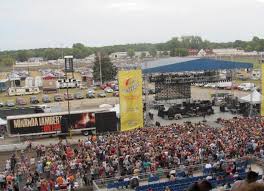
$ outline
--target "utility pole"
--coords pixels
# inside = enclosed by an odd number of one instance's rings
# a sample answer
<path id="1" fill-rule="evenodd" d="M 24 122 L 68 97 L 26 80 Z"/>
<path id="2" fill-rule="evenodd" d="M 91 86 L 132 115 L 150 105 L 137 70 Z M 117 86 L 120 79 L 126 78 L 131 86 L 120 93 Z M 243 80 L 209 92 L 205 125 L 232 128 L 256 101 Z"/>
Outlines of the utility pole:
<path id="1" fill-rule="evenodd" d="M 98 52 L 98 57 L 100 69 L 100 85 L 102 85 L 102 74 L 101 61 L 101 54 L 102 53 Z"/>
<path id="2" fill-rule="evenodd" d="M 264 90 L 262 88 L 263 82 L 262 81 L 263 75 L 262 66 L 263 62 L 262 64 L 263 60 L 263 54 L 261 51 L 261 57 L 259 62 L 260 64 L 260 88 L 261 92 L 260 90 L 261 95 L 261 99 L 260 110 L 260 118 L 262 114 L 263 100 L 262 102 L 263 98 L 263 96 L 262 98 Z"/>
<path id="3" fill-rule="evenodd" d="M 64 58 L 65 64 L 65 68 L 66 80 L 67 88 L 66 86 L 67 90 L 66 88 L 67 99 L 68 115 L 68 127 L 67 132 L 69 128 L 71 129 L 71 118 L 70 107 L 69 92 L 69 85 L 68 72 L 73 72 L 73 56 L 65 56 Z M 71 131 L 70 132 L 70 138 L 71 136 Z"/>
<path id="4" fill-rule="evenodd" d="M 235 97 L 234 84 L 234 82 L 233 82 L 235 79 L 235 74 L 236 70 L 235 72 L 236 69 L 232 69 L 234 70 L 231 70 L 231 79 L 232 83 L 231 88 L 231 93 L 233 96 L 234 97 Z M 232 54 L 231 56 L 231 62 L 233 62 L 234 61 L 233 56 Z"/>
<path id="5" fill-rule="evenodd" d="M 143 76 L 145 77 L 144 79 L 145 99 L 146 110 L 145 113 L 145 126 L 148 127 L 150 125 L 149 120 L 150 120 L 149 113 L 149 107 L 148 92 L 149 94 L 148 89 L 148 73 L 147 73 Z M 145 65 L 145 69 L 149 68 L 148 67 L 148 65 L 146 61 L 144 64 Z"/>

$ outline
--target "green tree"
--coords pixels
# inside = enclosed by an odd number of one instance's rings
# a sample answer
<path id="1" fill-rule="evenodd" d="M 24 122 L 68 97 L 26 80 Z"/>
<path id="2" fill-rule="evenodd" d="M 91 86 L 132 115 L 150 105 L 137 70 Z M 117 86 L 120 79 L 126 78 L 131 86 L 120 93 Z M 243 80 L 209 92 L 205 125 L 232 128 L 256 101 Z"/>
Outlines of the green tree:
<path id="1" fill-rule="evenodd" d="M 170 49 L 170 55 L 171 57 L 175 57 L 176 55 L 176 50 L 177 49 L 174 48 Z"/>
<path id="2" fill-rule="evenodd" d="M 188 56 L 188 50 L 185 48 L 176 48 L 175 51 L 175 56 L 183 57 Z"/>
<path id="3" fill-rule="evenodd" d="M 58 60 L 56 59 L 61 58 L 61 53 L 58 48 L 57 52 L 55 49 L 49 48 L 47 49 L 45 49 L 44 54 L 44 58 L 47 60 Z"/>
<path id="4" fill-rule="evenodd" d="M 75 43 L 77 44 L 73 44 L 72 50 L 73 48 L 73 54 L 74 58 L 81 59 L 86 57 L 92 54 L 93 52 L 93 50 L 91 48 L 87 47 L 80 43 Z"/>
<path id="5" fill-rule="evenodd" d="M 133 58 L 135 56 L 135 52 L 134 49 L 128 49 L 127 51 L 127 55 L 131 58 Z"/>
<path id="6" fill-rule="evenodd" d="M 15 59 L 8 55 L 3 55 L 5 56 L 1 56 L 0 59 L 0 65 L 3 66 L 8 67 L 12 67 L 13 65 L 14 63 L 15 65 Z"/>
<path id="7" fill-rule="evenodd" d="M 166 45 L 164 46 L 166 46 L 166 50 L 170 50 L 174 49 L 178 47 L 180 47 L 180 42 L 178 38 L 179 37 L 175 37 L 173 38 L 167 42 L 166 41 Z"/>
<path id="8" fill-rule="evenodd" d="M 162 55 L 166 56 L 169 55 L 168 51 L 164 51 L 163 50 Z"/>
<path id="9" fill-rule="evenodd" d="M 152 57 L 156 57 L 157 55 L 157 50 L 153 48 L 151 48 L 149 52 Z"/>
<path id="10" fill-rule="evenodd" d="M 253 47 L 249 44 L 247 46 L 246 44 L 245 51 L 251 52 L 249 51 L 253 51 Z"/>
<path id="11" fill-rule="evenodd" d="M 114 80 L 116 76 L 117 72 L 117 70 L 116 68 L 110 60 L 109 56 L 105 53 L 101 53 L 100 56 L 101 63 L 102 81 L 103 83 L 109 81 Z M 93 76 L 95 81 L 100 81 L 100 69 L 99 54 L 97 54 L 95 60 L 93 68 Z"/>
<path id="12" fill-rule="evenodd" d="M 238 48 L 247 51 L 264 51 L 264 39 L 258 37 L 254 37 L 249 41 L 245 41 L 237 40 L 233 42 L 212 42 L 205 40 L 198 36 L 184 36 L 180 37 L 174 37 L 168 41 L 154 44 L 148 43 L 129 44 L 108 46 L 100 47 L 88 47 L 80 43 L 76 43 L 70 48 L 63 48 L 64 55 L 72 55 L 76 58 L 84 58 L 98 51 L 103 51 L 108 54 L 115 52 L 123 52 L 127 51 L 129 57 L 134 57 L 136 51 L 149 51 L 153 50 L 160 51 L 170 51 L 170 55 L 173 56 L 186 55 L 185 51 L 182 51 L 181 48 L 188 49 L 199 49 L 229 48 Z M 8 51 L 4 51 L 0 52 L 0 57 L 6 55 L 10 56 L 20 62 L 26 61 L 31 57 L 42 57 L 48 60 L 52 60 L 56 59 L 61 58 L 62 52 L 60 48 L 43 48 L 39 49 L 26 50 Z M 175 51 L 180 48 L 180 50 Z"/>
<path id="13" fill-rule="evenodd" d="M 140 58 L 145 58 L 146 56 L 146 52 L 141 52 L 141 54 Z"/>
<path id="14" fill-rule="evenodd" d="M 28 60 L 30 57 L 30 56 L 26 50 L 21 50 L 17 52 L 16 56 L 16 60 L 20 62 L 24 62 Z"/>

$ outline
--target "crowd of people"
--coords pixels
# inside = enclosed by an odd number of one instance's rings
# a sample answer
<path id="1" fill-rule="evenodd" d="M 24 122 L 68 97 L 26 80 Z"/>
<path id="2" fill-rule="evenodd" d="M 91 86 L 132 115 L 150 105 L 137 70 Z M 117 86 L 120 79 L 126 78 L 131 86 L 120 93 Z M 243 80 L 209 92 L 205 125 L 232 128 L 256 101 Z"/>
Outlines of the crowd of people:
<path id="1" fill-rule="evenodd" d="M 199 123 L 195 124 L 187 123 L 182 125 L 178 124 L 174 124 L 166 126 L 149 128 L 142 128 L 131 131 L 105 134 L 105 135 L 90 136 L 83 140 L 79 140 L 77 145 L 70 145 L 65 142 L 61 142 L 47 146 L 41 145 L 33 146 L 20 154 L 13 154 L 11 158 L 6 161 L 4 172 L 0 174 L 0 190 L 17 191 L 23 183 L 23 191 L 29 191 L 34 190 L 47 191 L 58 190 L 62 188 L 73 190 L 78 187 L 92 184 L 92 180 L 96 179 L 137 175 L 148 172 L 155 172 L 185 166 L 188 170 L 188 166 L 203 163 L 203 162 L 210 163 L 253 155 L 264 159 L 264 119 L 258 118 L 237 118 L 229 120 L 218 120 L 222 127 L 211 127 L 205 123 Z"/>

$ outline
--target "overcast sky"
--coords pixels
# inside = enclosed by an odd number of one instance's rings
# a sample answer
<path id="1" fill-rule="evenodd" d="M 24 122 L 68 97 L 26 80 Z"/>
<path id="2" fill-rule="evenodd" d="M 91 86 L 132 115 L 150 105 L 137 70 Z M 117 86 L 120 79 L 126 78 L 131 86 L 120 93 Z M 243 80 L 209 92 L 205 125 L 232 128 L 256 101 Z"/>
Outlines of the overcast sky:
<path id="1" fill-rule="evenodd" d="M 0 0 L 0 50 L 13 49 L 27 49 L 29 48 L 70 46 L 76 42 L 81 42 L 88 46 L 95 46 L 130 43 L 145 42 L 165 42 L 174 36 L 189 35 L 199 35 L 208 40 L 221 42 L 226 41 L 232 41 L 238 39 L 245 40 L 249 40 L 254 36 L 264 37 L 264 26 L 263 22 L 264 14 L 264 0 Z"/>

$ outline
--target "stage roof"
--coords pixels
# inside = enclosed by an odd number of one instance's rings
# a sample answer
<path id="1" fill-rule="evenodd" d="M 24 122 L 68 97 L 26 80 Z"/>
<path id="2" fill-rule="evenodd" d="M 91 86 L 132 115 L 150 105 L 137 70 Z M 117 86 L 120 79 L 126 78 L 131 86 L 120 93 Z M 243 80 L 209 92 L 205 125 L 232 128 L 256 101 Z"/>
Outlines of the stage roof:
<path id="1" fill-rule="evenodd" d="M 145 65 L 142 68 L 144 73 L 166 73 L 177 72 L 198 71 L 220 70 L 244 69 L 246 69 L 253 68 L 253 64 L 249 63 L 236 62 L 219 60 L 213 59 L 202 58 L 188 57 L 170 57 L 172 58 L 168 58 L 151 61 L 147 61 Z"/>

